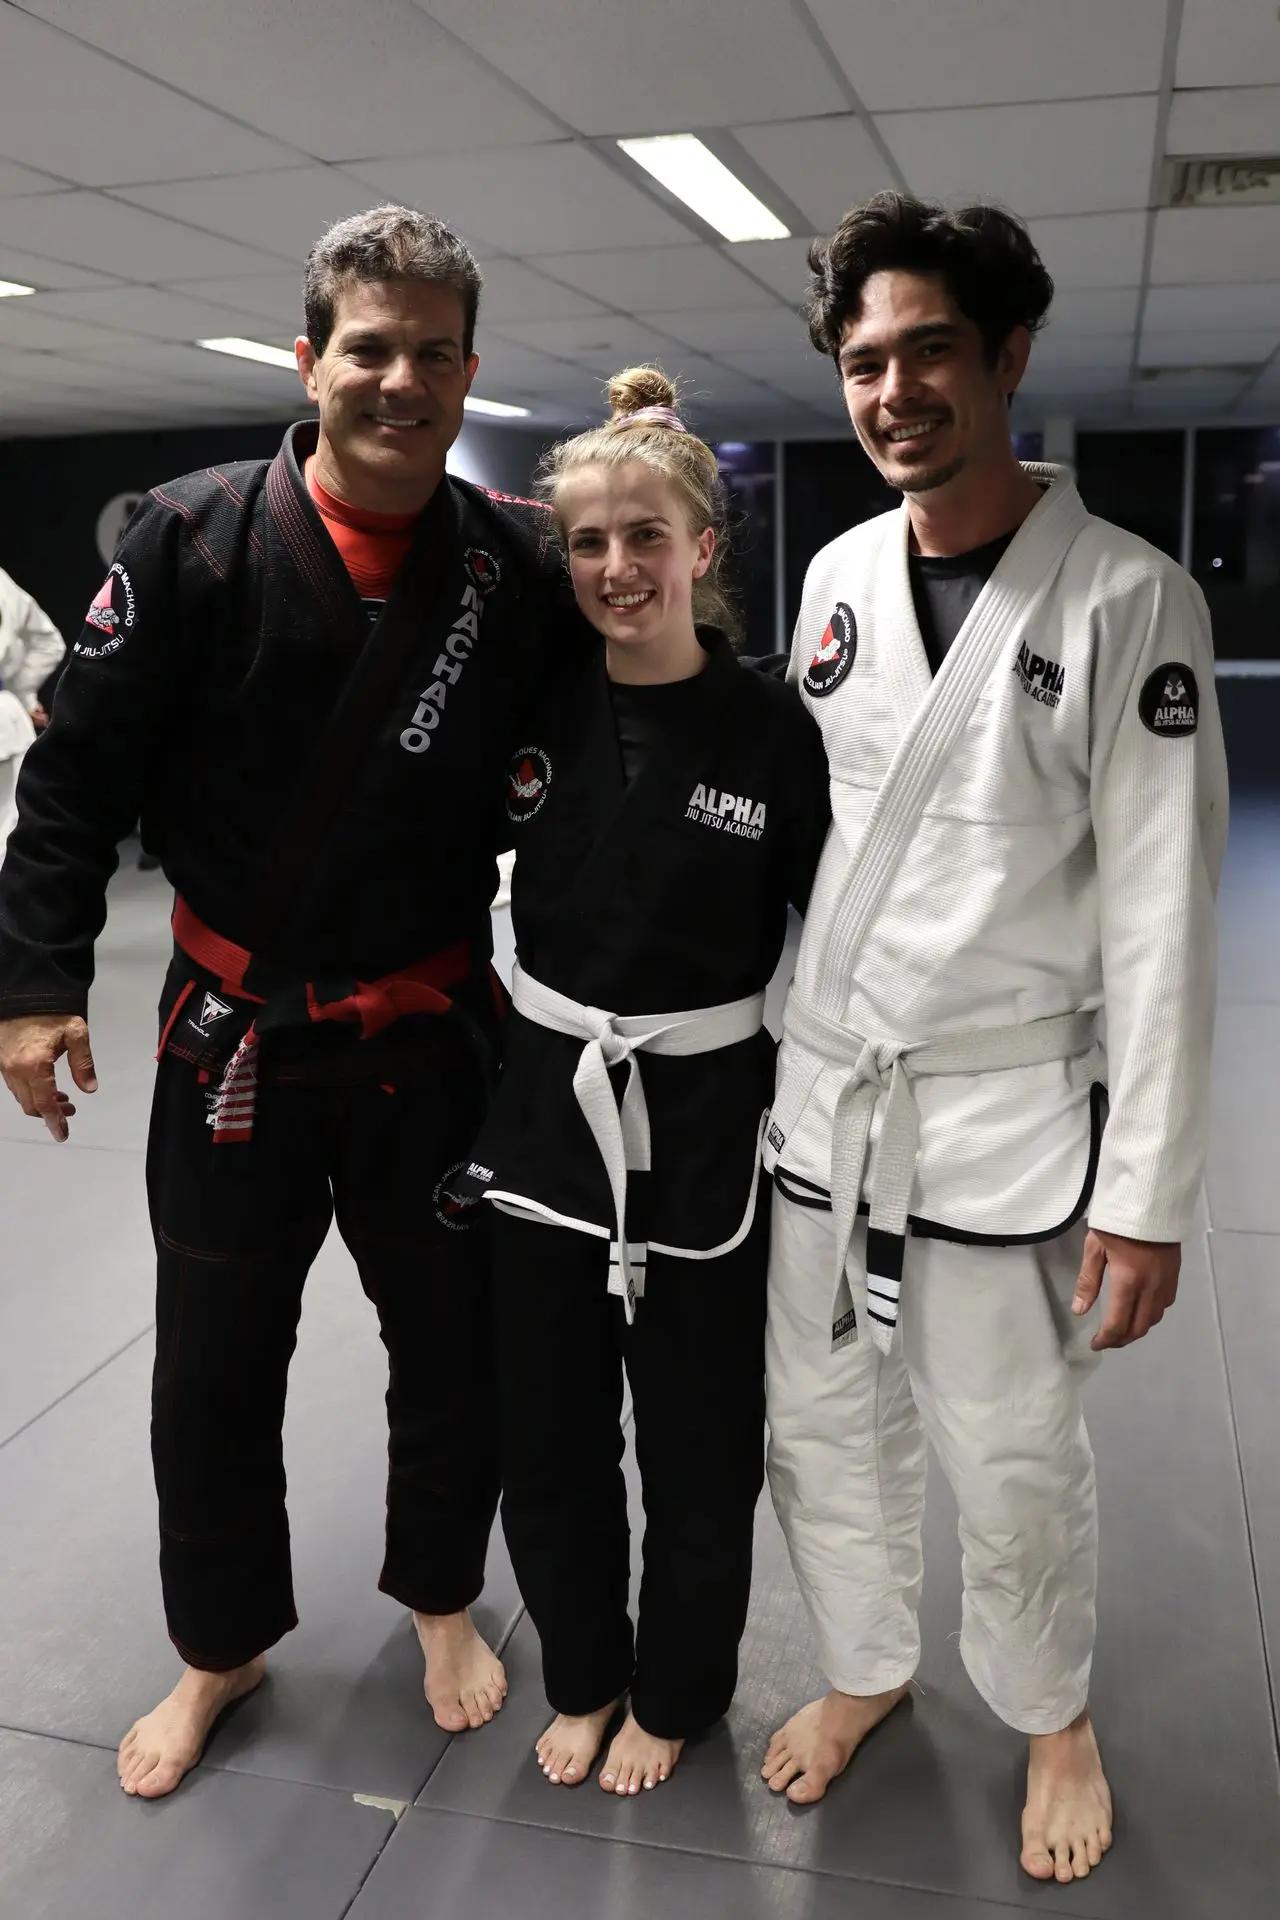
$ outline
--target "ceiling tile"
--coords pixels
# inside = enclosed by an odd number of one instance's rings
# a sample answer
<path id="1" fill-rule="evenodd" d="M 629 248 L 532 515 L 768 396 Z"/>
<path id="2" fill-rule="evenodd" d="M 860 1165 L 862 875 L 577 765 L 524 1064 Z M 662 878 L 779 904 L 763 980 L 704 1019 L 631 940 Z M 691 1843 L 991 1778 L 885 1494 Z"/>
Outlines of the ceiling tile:
<path id="1" fill-rule="evenodd" d="M 1045 333 L 1038 337 L 1044 341 L 1056 334 L 1084 335 L 1132 331 L 1137 321 L 1138 291 L 1137 285 L 1128 287 L 1056 290 Z"/>
<path id="2" fill-rule="evenodd" d="M 0 244 L 0 278 L 34 286 L 42 290 L 114 284 L 113 276 L 51 259 Z"/>
<path id="3" fill-rule="evenodd" d="M 1166 208 L 1157 214 L 1151 280 L 1154 285 L 1200 282 L 1257 282 L 1259 270 L 1271 269 L 1280 278 L 1280 206 Z"/>
<path id="4" fill-rule="evenodd" d="M 199 102 L 206 97 L 198 87 L 195 98 L 185 98 L 10 5 L 0 9 L 0 143 L 6 156 L 83 185 L 98 186 L 126 181 L 235 172 L 278 164 L 297 157 L 281 143 L 235 124 Z"/>
<path id="5" fill-rule="evenodd" d="M 319 165 L 205 181 L 190 181 L 120 190 L 116 198 L 284 257 L 302 261 L 327 227 L 376 203 L 367 185 L 336 168 Z"/>
<path id="6" fill-rule="evenodd" d="M 727 350 L 743 351 L 776 349 L 790 353 L 796 358 L 806 358 L 811 352 L 804 323 L 795 311 L 779 306 L 768 309 L 642 313 L 637 317 L 660 332 L 668 334 L 695 350 L 712 354 Z"/>
<path id="7" fill-rule="evenodd" d="M 1185 0 L 1176 67 L 1176 84 L 1178 88 L 1250 87 L 1280 81 L 1280 25 L 1271 0 Z"/>
<path id="8" fill-rule="evenodd" d="M 307 0 L 304 10 L 293 0 L 195 0 L 30 0 L 24 0 L 27 9 L 250 125 L 268 130 L 308 154 L 331 160 L 403 152 L 459 152 L 490 144 L 497 128 L 508 145 L 554 136 L 562 129 L 405 0 Z M 133 178 L 163 178 L 162 169 Z"/>
<path id="9" fill-rule="evenodd" d="M 536 6 L 512 6 L 511 0 L 420 0 L 427 11 L 568 124 L 587 134 L 609 135 L 691 129 L 841 110 L 847 102 L 812 38 L 800 31 L 788 0 L 735 0 L 730 21 L 723 0 L 647 0 L 642 18 L 630 7 L 601 5 L 599 0 L 539 0 Z"/>
<path id="10" fill-rule="evenodd" d="M 1234 283 L 1225 289 L 1217 285 L 1153 287 L 1148 293 L 1144 318 L 1147 329 L 1168 331 L 1180 328 L 1218 328 L 1228 321 L 1232 328 L 1275 327 L 1280 331 L 1280 281 L 1251 284 Z"/>
<path id="11" fill-rule="evenodd" d="M 255 363 L 185 345 L 160 342 L 115 343 L 104 334 L 97 346 L 80 349 L 80 361 L 117 367 L 124 373 L 134 373 L 157 389 L 162 381 L 179 381 L 200 387 L 274 397 L 284 409 L 295 404 L 300 415 L 308 407 L 296 372 Z"/>
<path id="12" fill-rule="evenodd" d="M 1172 382 L 1168 388 L 1153 382 L 1134 387 L 1132 403 L 1136 416 L 1164 417 L 1176 423 L 1223 414 L 1232 406 L 1242 391 L 1241 382 L 1209 383 L 1187 386 Z"/>
<path id="13" fill-rule="evenodd" d="M 1166 12 L 1165 0 L 1128 0 L 1120 7 L 1107 0 L 1017 0 L 1016 8 L 986 0 L 874 0 L 808 0 L 811 10 L 864 105 L 872 111 L 1058 99 L 1155 91 L 1159 85 Z"/>
<path id="14" fill-rule="evenodd" d="M 673 311 L 730 306 L 744 308 L 773 305 L 773 298 L 712 245 L 677 245 L 540 256 L 537 263 L 542 272 L 626 313 L 655 305 Z"/>
<path id="15" fill-rule="evenodd" d="M 852 113 L 733 129 L 741 144 L 806 217 L 815 230 L 833 230 L 851 205 L 898 184 L 865 126 Z"/>
<path id="16" fill-rule="evenodd" d="M 41 295 L 26 304 L 36 310 L 103 327 L 140 334 L 148 338 L 188 343 L 200 338 L 245 335 L 290 348 L 296 335 L 293 329 L 274 325 L 246 312 L 150 286 L 123 286 L 112 288 L 68 291 Z"/>
<path id="17" fill-rule="evenodd" d="M 301 330 L 303 322 L 302 274 L 296 270 L 281 273 L 236 275 L 173 281 L 170 290 L 194 299 L 228 307 L 264 318 L 284 327 L 292 337 Z"/>
<path id="18" fill-rule="evenodd" d="M 59 190 L 65 186 L 66 182 L 48 174 L 18 164 L 6 159 L 0 159 L 0 197 L 34 194 Z M 4 127 L 0 121 L 0 139 L 3 139 Z"/>
<path id="19" fill-rule="evenodd" d="M 1268 360 L 1280 342 L 1279 324 L 1270 327 L 1254 329 L 1212 327 L 1201 330 L 1144 330 L 1139 356 L 1142 366 L 1222 366 L 1257 365 Z"/>
<path id="20" fill-rule="evenodd" d="M 0 299 L 0 341 L 7 345 L 52 352 L 63 350 L 73 352 L 98 343 L 102 330 L 84 321 L 63 318 L 43 310 L 35 299 Z"/>
<path id="21" fill-rule="evenodd" d="M 1128 356 L 1109 363 L 1074 365 L 1030 364 L 1020 390 L 1025 396 L 1049 394 L 1071 395 L 1127 386 L 1130 374 L 1130 363 Z"/>
<path id="22" fill-rule="evenodd" d="M 814 242 L 812 236 L 795 236 L 784 240 L 742 243 L 733 248 L 734 258 L 740 262 L 743 268 L 772 288 L 784 300 L 797 303 L 803 300 L 809 279 L 808 250 Z"/>
<path id="23" fill-rule="evenodd" d="M 486 323 L 498 325 L 507 320 L 550 318 L 597 314 L 605 310 L 601 303 L 575 287 L 562 284 L 520 261 L 499 257 L 487 261 L 483 269 L 482 313 Z"/>
<path id="24" fill-rule="evenodd" d="M 251 250 L 97 194 L 76 192 L 0 201 L 0 249 L 7 245 L 47 254 L 70 264 L 87 266 L 123 279 L 158 279 L 202 274 L 249 272 L 278 266 L 278 262 Z"/>
<path id="25" fill-rule="evenodd" d="M 350 168 L 362 181 L 416 205 L 433 209 L 468 236 L 481 236 L 499 250 L 537 262 L 542 253 L 694 241 L 690 230 L 592 152 L 571 142 L 494 151 L 468 156 L 381 160 Z"/>
<path id="26" fill-rule="evenodd" d="M 1172 155 L 1244 155 L 1280 152 L 1280 86 L 1240 87 L 1177 92 L 1173 99 L 1165 150 Z"/>
<path id="27" fill-rule="evenodd" d="M 1128 287 L 1140 282 L 1146 229 L 1146 214 L 1135 211 L 1036 219 L 1028 223 L 1032 238 L 1057 287 L 1069 289 Z"/>
<path id="28" fill-rule="evenodd" d="M 598 317 L 508 323 L 495 331 L 504 339 L 569 360 L 576 368 L 611 373 L 625 366 L 655 359 L 665 365 L 665 357 L 681 351 L 680 344 L 627 316 L 605 314 Z"/>
<path id="29" fill-rule="evenodd" d="M 1101 334 L 1078 334 L 1068 331 L 1058 332 L 1051 325 L 1034 341 L 1030 365 L 1034 368 L 1085 367 L 1125 363 L 1132 357 L 1133 330 Z"/>
<path id="30" fill-rule="evenodd" d="M 915 194 L 955 202 L 968 198 L 998 200 L 1024 218 L 1114 211 L 1148 205 L 1158 103 L 1153 95 L 1110 98 L 880 116 L 877 125 Z"/>

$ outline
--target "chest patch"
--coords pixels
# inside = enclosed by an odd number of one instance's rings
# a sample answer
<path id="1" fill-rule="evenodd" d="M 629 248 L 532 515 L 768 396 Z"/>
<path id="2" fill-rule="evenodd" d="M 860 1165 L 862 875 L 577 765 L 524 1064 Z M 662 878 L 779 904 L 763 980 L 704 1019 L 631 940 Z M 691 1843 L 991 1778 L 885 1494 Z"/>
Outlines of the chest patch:
<path id="1" fill-rule="evenodd" d="M 533 818 L 544 805 L 553 776 L 550 760 L 545 752 L 535 747 L 522 747 L 512 758 L 507 769 L 506 812 L 513 823 L 522 824 Z"/>
<path id="2" fill-rule="evenodd" d="M 1194 734 L 1197 730 L 1199 696 L 1196 676 L 1190 667 L 1180 662 L 1172 662 L 1157 669 L 1145 680 L 1139 696 L 1139 714 L 1144 726 L 1157 737 L 1176 738 Z"/>
<path id="3" fill-rule="evenodd" d="M 499 584 L 501 573 L 499 561 L 493 554 L 482 548 L 472 546 L 465 550 L 464 563 L 471 580 L 480 593 L 487 595 Z"/>
<path id="4" fill-rule="evenodd" d="M 759 841 L 765 828 L 767 811 L 765 803 L 697 783 L 686 808 L 685 818 L 736 837 Z"/>
<path id="5" fill-rule="evenodd" d="M 1033 652 L 1024 641 L 1019 647 L 1013 670 L 1019 679 L 1021 685 L 1031 698 L 1050 708 L 1057 708 L 1065 686 L 1065 671 L 1059 663 Z"/>
<path id="6" fill-rule="evenodd" d="M 841 602 L 836 605 L 803 678 L 803 686 L 814 698 L 831 694 L 847 676 L 855 661 L 857 648 L 856 622 L 851 608 L 847 603 Z"/>

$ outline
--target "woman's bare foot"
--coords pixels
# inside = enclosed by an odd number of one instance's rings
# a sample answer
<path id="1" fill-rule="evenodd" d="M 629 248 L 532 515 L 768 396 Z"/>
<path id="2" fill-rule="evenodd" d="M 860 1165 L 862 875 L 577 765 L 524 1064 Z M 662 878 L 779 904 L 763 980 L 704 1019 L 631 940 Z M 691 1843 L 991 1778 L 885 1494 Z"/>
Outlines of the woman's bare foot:
<path id="1" fill-rule="evenodd" d="M 1056 1734 L 1031 1737 L 1027 1801 L 1022 1820 L 1022 1867 L 1034 1878 L 1068 1883 L 1086 1877 L 1112 1845 L 1112 1800 L 1087 1708 L 1069 1727 Z"/>
<path id="2" fill-rule="evenodd" d="M 504 1703 L 508 1688 L 504 1667 L 475 1628 L 467 1611 L 446 1615 L 413 1614 L 413 1621 L 426 1662 L 424 1692 L 438 1726 L 451 1733 L 474 1729 L 492 1720 Z"/>
<path id="3" fill-rule="evenodd" d="M 151 1712 L 137 1721 L 119 1745 L 117 1767 L 120 1783 L 126 1794 L 149 1798 L 161 1798 L 174 1790 L 186 1773 L 198 1764 L 215 1720 L 226 1708 L 255 1689 L 266 1671 L 265 1657 L 261 1657 L 228 1672 L 210 1672 L 188 1666 L 172 1693 Z"/>
<path id="4" fill-rule="evenodd" d="M 794 1803 L 807 1804 L 822 1799 L 830 1783 L 845 1770 L 858 1746 L 909 1692 L 906 1685 L 875 1696 L 856 1696 L 834 1691 L 800 1709 L 772 1738 L 761 1772 L 773 1793 L 784 1792 Z"/>
<path id="5" fill-rule="evenodd" d="M 620 1702 L 616 1700 L 604 1707 L 584 1715 L 558 1714 L 535 1745 L 540 1766 L 550 1783 L 576 1787 L 587 1777 L 601 1747 L 605 1731 Z"/>
<path id="6" fill-rule="evenodd" d="M 633 1713 L 629 1712 L 624 1723 L 612 1742 L 600 1778 L 600 1785 L 605 1791 L 621 1795 L 635 1794 L 643 1787 L 650 1790 L 668 1779 L 680 1756 L 684 1743 L 683 1739 L 662 1738 L 649 1734 L 640 1726 Z"/>

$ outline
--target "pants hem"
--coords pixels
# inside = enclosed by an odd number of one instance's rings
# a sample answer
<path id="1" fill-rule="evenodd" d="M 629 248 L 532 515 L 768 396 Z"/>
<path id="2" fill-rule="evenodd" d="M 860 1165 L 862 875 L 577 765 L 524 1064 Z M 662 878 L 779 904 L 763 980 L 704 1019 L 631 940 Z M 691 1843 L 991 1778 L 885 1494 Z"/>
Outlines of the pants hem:
<path id="1" fill-rule="evenodd" d="M 248 1650 L 229 1655 L 221 1654 L 212 1656 L 199 1654 L 170 1630 L 169 1635 L 170 1641 L 186 1665 L 200 1671 L 219 1673 L 231 1672 L 246 1665 L 268 1651 L 298 1626 L 298 1618 L 295 1612 L 290 1620 L 277 1631 L 264 1638 L 256 1639 Z"/>
<path id="2" fill-rule="evenodd" d="M 1088 1691 L 1072 1696 L 1075 1703 L 1060 1708 L 1052 1705 L 1035 1710 L 1021 1710 L 1001 1704 L 994 1691 L 977 1675 L 962 1643 L 960 1651 L 963 1664 L 976 1690 L 990 1710 L 1005 1724 L 1015 1731 L 1030 1737 L 1054 1734 L 1066 1730 L 1088 1707 Z"/>
<path id="3" fill-rule="evenodd" d="M 389 1578 L 385 1574 L 378 1580 L 378 1590 L 407 1608 L 413 1613 L 438 1616 L 449 1616 L 468 1611 L 483 1592 L 483 1576 L 445 1590 L 425 1591 Z"/>
<path id="4" fill-rule="evenodd" d="M 870 1679 L 862 1675 L 850 1676 L 847 1670 L 839 1678 L 827 1673 L 828 1683 L 832 1690 L 858 1698 L 870 1698 L 893 1690 L 909 1683 L 917 1670 L 919 1662 L 918 1657 L 882 1671 L 876 1671 Z"/>

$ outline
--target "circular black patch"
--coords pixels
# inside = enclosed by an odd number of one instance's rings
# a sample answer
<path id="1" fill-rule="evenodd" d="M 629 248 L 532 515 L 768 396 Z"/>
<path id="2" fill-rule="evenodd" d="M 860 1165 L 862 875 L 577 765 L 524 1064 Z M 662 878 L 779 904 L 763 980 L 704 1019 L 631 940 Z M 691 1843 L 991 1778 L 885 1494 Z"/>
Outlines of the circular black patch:
<path id="1" fill-rule="evenodd" d="M 852 609 L 847 603 L 841 602 L 836 605 L 813 657 L 803 677 L 803 686 L 814 698 L 832 693 L 846 677 L 854 664 L 857 648 L 856 625 Z"/>
<path id="2" fill-rule="evenodd" d="M 488 594 L 499 584 L 502 570 L 496 557 L 486 550 L 476 547 L 468 547 L 465 552 L 464 560 L 467 571 L 476 588 L 483 594 Z"/>
<path id="3" fill-rule="evenodd" d="M 435 1219 L 449 1231 L 463 1232 L 474 1226 L 480 1216 L 477 1211 L 481 1203 L 473 1198 L 459 1199 L 449 1191 L 451 1184 L 466 1171 L 470 1162 L 463 1160 L 450 1167 L 442 1176 L 434 1188 L 432 1198 Z"/>
<path id="4" fill-rule="evenodd" d="M 522 824 L 534 817 L 544 803 L 553 776 L 550 761 L 545 752 L 535 747 L 526 747 L 518 750 L 509 763 L 507 773 L 506 811 L 513 823 Z"/>
<path id="5" fill-rule="evenodd" d="M 1139 713 L 1144 727 L 1160 738 L 1177 738 L 1195 734 L 1198 723 L 1199 692 L 1195 674 L 1189 666 L 1179 662 L 1170 662 L 1155 670 L 1144 683 L 1139 696 Z"/>

